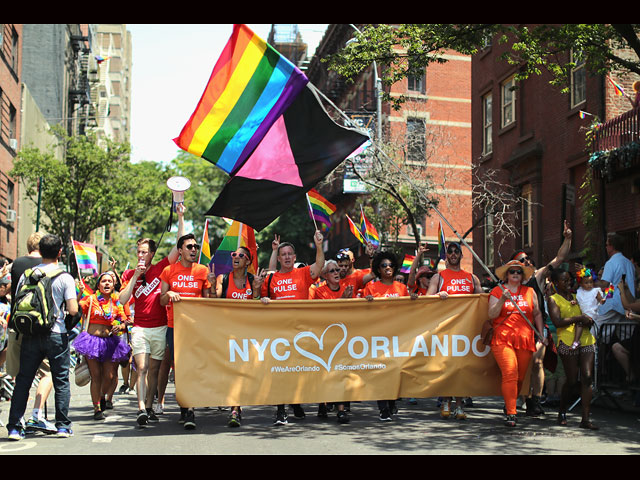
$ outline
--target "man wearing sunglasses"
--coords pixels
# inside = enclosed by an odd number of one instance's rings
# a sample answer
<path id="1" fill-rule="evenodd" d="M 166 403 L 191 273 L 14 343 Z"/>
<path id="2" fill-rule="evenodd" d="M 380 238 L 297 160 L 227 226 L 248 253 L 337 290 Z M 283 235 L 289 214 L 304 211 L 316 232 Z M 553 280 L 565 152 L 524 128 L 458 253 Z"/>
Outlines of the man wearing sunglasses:
<path id="1" fill-rule="evenodd" d="M 474 274 L 464 271 L 460 265 L 462 257 L 462 252 L 460 244 L 456 242 L 452 242 L 448 244 L 446 252 L 446 262 L 447 268 L 435 274 L 430 280 L 427 295 L 439 295 L 441 299 L 446 299 L 449 295 L 466 294 L 478 294 L 483 292 L 479 279 Z M 453 414 L 455 418 L 460 420 L 467 419 L 463 409 L 463 397 L 455 397 L 456 405 Z M 443 418 L 450 418 L 451 414 L 451 397 L 443 399 L 441 404 L 440 413 Z"/>
<path id="2" fill-rule="evenodd" d="M 197 243 L 193 234 L 188 234 L 178 238 L 177 249 L 181 259 L 176 263 L 165 268 L 160 276 L 161 284 L 160 304 L 167 307 L 168 320 L 167 337 L 167 344 L 169 359 L 173 364 L 174 350 L 174 333 L 173 303 L 181 301 L 182 297 L 196 298 L 203 297 L 207 298 L 212 296 L 211 291 L 212 284 L 215 280 L 215 274 L 205 266 L 197 263 L 199 257 L 200 247 Z M 192 408 L 187 408 L 180 405 L 181 412 L 179 423 L 183 423 L 185 429 L 190 430 L 195 429 L 195 415 Z"/>
<path id="3" fill-rule="evenodd" d="M 534 289 L 538 299 L 538 305 L 542 315 L 543 322 L 549 323 L 549 316 L 545 309 L 545 302 L 544 291 L 547 276 L 550 274 L 550 270 L 558 267 L 567 260 L 571 248 L 572 232 L 566 220 L 565 219 L 563 229 L 563 235 L 564 239 L 554 259 L 546 265 L 536 270 L 525 285 Z M 532 362 L 531 381 L 531 395 L 525 401 L 527 416 L 536 416 L 544 414 L 540 401 L 544 386 L 545 375 L 543 362 L 546 351 L 545 345 L 536 338 L 536 351 L 533 356 Z M 536 268 L 533 260 L 525 251 L 517 251 L 512 255 L 511 260 L 516 260 L 528 267 Z"/>

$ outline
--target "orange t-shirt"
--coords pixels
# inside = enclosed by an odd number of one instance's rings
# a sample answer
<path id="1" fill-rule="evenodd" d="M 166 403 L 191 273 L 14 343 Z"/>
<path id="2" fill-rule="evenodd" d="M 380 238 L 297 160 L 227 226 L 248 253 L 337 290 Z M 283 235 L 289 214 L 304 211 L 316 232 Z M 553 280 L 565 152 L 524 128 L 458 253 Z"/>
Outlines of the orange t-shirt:
<path id="1" fill-rule="evenodd" d="M 365 286 L 362 294 L 364 298 L 369 295 L 375 297 L 391 297 L 410 296 L 406 285 L 400 282 L 395 281 L 390 285 L 386 285 L 379 281 L 371 281 Z"/>
<path id="2" fill-rule="evenodd" d="M 340 280 L 341 285 L 353 285 L 354 289 L 354 296 L 362 296 L 362 291 L 364 287 L 363 280 L 364 276 L 371 272 L 371 269 L 362 269 L 358 270 L 354 270 L 354 272 L 344 278 Z"/>
<path id="3" fill-rule="evenodd" d="M 238 288 L 235 283 L 233 276 L 233 272 L 228 273 L 228 283 L 225 296 L 224 298 L 235 299 L 249 299 L 253 298 L 252 286 L 247 276 L 245 276 L 245 282 L 244 287 Z M 224 277 L 222 274 L 219 281 L 222 282 Z"/>
<path id="4" fill-rule="evenodd" d="M 471 273 L 462 270 L 456 271 L 446 269 L 438 273 L 442 282 L 438 291 L 446 291 L 449 295 L 462 294 L 473 294 L 475 289 L 474 285 L 473 276 Z"/>
<path id="5" fill-rule="evenodd" d="M 111 302 L 111 309 L 116 318 L 109 319 L 105 318 L 103 309 L 99 303 L 97 298 L 97 293 L 83 298 L 79 301 L 79 305 L 85 317 L 87 317 L 90 313 L 89 324 L 97 324 L 111 326 L 113 320 L 118 320 L 122 322 L 126 321 L 131 316 L 126 314 L 128 309 L 125 305 L 119 315 L 114 301 Z"/>
<path id="6" fill-rule="evenodd" d="M 506 300 L 503 305 L 499 316 L 493 320 L 494 333 L 491 345 L 509 345 L 516 349 L 521 349 L 536 352 L 535 335 L 532 329 L 522 316 L 511 300 Z M 527 318 L 533 325 L 533 318 L 534 300 L 535 292 L 533 288 L 522 285 L 514 295 L 512 292 L 512 298 L 516 301 L 518 306 L 527 317 Z M 501 287 L 497 286 L 491 290 L 490 295 L 497 298 L 502 297 L 502 292 Z"/>
<path id="7" fill-rule="evenodd" d="M 350 284 L 340 282 L 338 291 L 331 290 L 331 289 L 327 283 L 323 283 L 323 284 L 314 288 L 310 289 L 310 294 L 309 299 L 336 299 L 341 298 L 345 290 Z M 354 290 L 351 298 L 355 297 L 356 293 L 355 288 Z"/>
<path id="8" fill-rule="evenodd" d="M 179 293 L 181 297 L 202 297 L 202 292 L 204 288 L 210 288 L 212 284 L 207 280 L 208 268 L 204 265 L 194 263 L 189 267 L 185 267 L 179 262 L 176 263 L 165 267 L 160 276 L 160 279 L 168 284 L 171 291 Z M 173 306 L 171 302 L 167 305 L 168 323 L 168 327 L 173 328 L 174 324 L 173 319 Z"/>
<path id="9" fill-rule="evenodd" d="M 295 268 L 291 271 L 287 273 L 276 272 L 267 276 L 264 281 L 261 292 L 261 297 L 268 297 L 274 300 L 296 300 L 309 298 L 309 289 L 315 281 L 311 276 L 310 269 L 310 265 L 302 268 Z"/>

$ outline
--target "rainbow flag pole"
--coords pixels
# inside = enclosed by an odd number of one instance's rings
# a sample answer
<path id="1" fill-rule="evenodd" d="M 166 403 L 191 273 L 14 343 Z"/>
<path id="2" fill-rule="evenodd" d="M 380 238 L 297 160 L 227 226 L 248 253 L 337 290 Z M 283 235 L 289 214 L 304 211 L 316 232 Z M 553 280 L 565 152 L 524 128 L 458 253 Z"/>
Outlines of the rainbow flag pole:
<path id="1" fill-rule="evenodd" d="M 202 241 L 198 263 L 208 266 L 211 261 L 211 256 L 209 239 L 208 232 L 209 219 L 207 218 L 205 221 L 203 234 Z"/>
<path id="2" fill-rule="evenodd" d="M 442 224 L 443 223 L 439 222 L 438 231 L 438 252 L 440 259 L 444 260 L 446 259 L 445 242 L 445 238 L 443 230 Z"/>
<path id="3" fill-rule="evenodd" d="M 624 94 L 624 89 L 609 76 L 607 76 L 607 77 L 609 81 L 613 86 L 615 92 L 617 96 L 623 96 Z"/>
<path id="4" fill-rule="evenodd" d="M 358 227 L 349 216 L 345 214 L 346 217 L 349 223 L 349 228 L 352 233 L 362 244 L 366 246 L 366 241 L 362 233 L 359 229 Z"/>

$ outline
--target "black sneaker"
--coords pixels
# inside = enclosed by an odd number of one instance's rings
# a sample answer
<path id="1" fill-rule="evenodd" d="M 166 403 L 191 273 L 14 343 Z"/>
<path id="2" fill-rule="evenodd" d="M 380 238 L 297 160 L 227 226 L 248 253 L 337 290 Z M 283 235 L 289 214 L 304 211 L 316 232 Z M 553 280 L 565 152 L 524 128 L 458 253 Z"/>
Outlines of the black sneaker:
<path id="1" fill-rule="evenodd" d="M 380 415 L 379 417 L 380 421 L 392 421 L 391 414 L 389 408 L 384 408 L 380 411 Z"/>
<path id="2" fill-rule="evenodd" d="M 295 417 L 301 419 L 305 418 L 306 415 L 301 405 L 299 404 L 294 404 L 292 406 L 294 414 Z"/>
<path id="3" fill-rule="evenodd" d="M 192 430 L 196 428 L 195 419 L 195 415 L 194 411 L 190 409 L 186 414 L 185 418 L 184 427 L 187 430 Z"/>
<path id="4" fill-rule="evenodd" d="M 240 412 L 233 410 L 229 417 L 229 421 L 228 426 L 231 427 L 240 427 L 241 423 L 241 416 Z"/>
<path id="5" fill-rule="evenodd" d="M 93 420 L 104 420 L 105 418 L 104 413 L 100 410 L 94 410 Z"/>
<path id="6" fill-rule="evenodd" d="M 345 424 L 349 423 L 350 419 L 349 416 L 346 411 L 338 411 L 337 416 L 337 422 L 340 424 Z"/>
<path id="7" fill-rule="evenodd" d="M 317 416 L 320 418 L 328 418 L 328 410 L 326 404 L 322 403 L 318 405 L 318 411 Z"/>
<path id="8" fill-rule="evenodd" d="M 159 420 L 155 413 L 154 414 L 153 408 L 151 408 L 146 410 L 147 415 L 149 423 L 150 422 L 159 422 Z"/>
<path id="9" fill-rule="evenodd" d="M 284 425 L 288 424 L 286 412 L 282 410 L 277 410 L 276 415 L 275 422 L 274 420 L 274 425 Z"/>
<path id="10" fill-rule="evenodd" d="M 139 410 L 137 414 L 137 421 L 138 425 L 143 426 L 147 425 L 148 423 L 148 419 L 147 412 L 144 410 Z"/>

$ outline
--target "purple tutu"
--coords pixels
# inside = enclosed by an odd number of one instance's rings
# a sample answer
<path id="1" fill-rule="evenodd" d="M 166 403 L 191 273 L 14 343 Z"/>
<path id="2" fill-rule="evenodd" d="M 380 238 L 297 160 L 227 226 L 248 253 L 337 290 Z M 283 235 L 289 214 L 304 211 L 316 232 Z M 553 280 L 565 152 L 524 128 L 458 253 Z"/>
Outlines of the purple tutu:
<path id="1" fill-rule="evenodd" d="M 78 335 L 73 344 L 75 351 L 79 354 L 91 359 L 95 359 L 101 362 L 112 362 L 116 363 L 128 359 L 131 347 L 118 336 L 100 337 L 88 334 L 85 330 Z"/>

